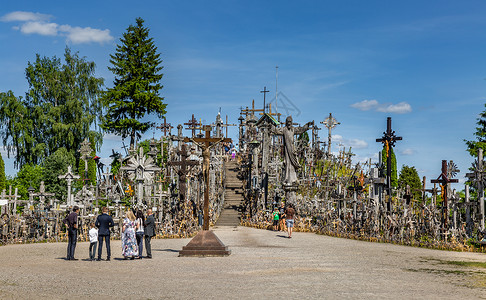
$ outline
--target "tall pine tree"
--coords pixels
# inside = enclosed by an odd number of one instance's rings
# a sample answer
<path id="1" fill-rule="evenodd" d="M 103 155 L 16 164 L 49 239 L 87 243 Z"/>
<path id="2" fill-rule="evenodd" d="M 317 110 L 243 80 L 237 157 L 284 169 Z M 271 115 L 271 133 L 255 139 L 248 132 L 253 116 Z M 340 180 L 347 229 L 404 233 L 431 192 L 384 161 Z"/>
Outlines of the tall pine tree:
<path id="1" fill-rule="evenodd" d="M 478 155 L 478 148 L 482 148 L 483 149 L 483 153 L 486 153 L 486 110 L 479 114 L 479 118 L 477 119 L 477 123 L 478 127 L 476 127 L 476 131 L 474 134 L 476 137 L 476 141 L 471 141 L 463 140 L 465 141 L 467 146 L 467 150 L 470 154 L 471 155 L 475 157 Z M 486 108 L 486 103 L 485 106 Z"/>
<path id="2" fill-rule="evenodd" d="M 108 110 L 101 125 L 105 131 L 126 137 L 130 136 L 130 147 L 134 149 L 136 138 L 147 131 L 154 123 L 149 121 L 141 121 L 146 115 L 153 114 L 160 118 L 166 113 L 166 106 L 163 102 L 164 98 L 159 95 L 160 90 L 164 87 L 159 83 L 163 76 L 160 56 L 157 52 L 157 48 L 154 44 L 153 39 L 149 37 L 149 29 L 144 26 L 144 19 L 136 18 L 136 26 L 130 25 L 120 40 L 121 44 L 117 45 L 116 53 L 110 56 L 110 62 L 113 66 L 108 68 L 115 76 L 114 87 L 107 90 L 103 98 Z"/>

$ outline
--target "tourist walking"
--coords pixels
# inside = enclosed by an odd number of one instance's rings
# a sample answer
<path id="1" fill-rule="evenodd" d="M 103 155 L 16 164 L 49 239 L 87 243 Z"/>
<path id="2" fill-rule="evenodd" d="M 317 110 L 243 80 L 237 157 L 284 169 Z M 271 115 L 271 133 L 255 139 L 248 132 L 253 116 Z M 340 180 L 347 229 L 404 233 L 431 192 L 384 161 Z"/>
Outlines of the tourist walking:
<path id="1" fill-rule="evenodd" d="M 155 237 L 155 220 L 151 209 L 147 209 L 147 218 L 145 222 L 144 235 L 145 233 L 145 245 L 147 256 L 147 258 L 152 258 L 151 247 L 151 240 L 154 235 Z"/>
<path id="2" fill-rule="evenodd" d="M 103 244 L 103 239 L 105 240 L 107 255 L 107 261 L 110 261 L 111 254 L 110 241 L 110 227 L 114 227 L 114 223 L 112 217 L 108 213 L 108 208 L 103 206 L 102 210 L 102 214 L 97 217 L 95 225 L 98 229 L 98 256 L 97 261 L 101 260 Z"/>
<path id="3" fill-rule="evenodd" d="M 98 240 L 98 229 L 96 228 L 94 223 L 90 223 L 90 227 L 89 234 L 90 243 L 89 252 L 90 260 L 93 261 L 95 260 L 95 256 Z"/>
<path id="4" fill-rule="evenodd" d="M 74 258 L 74 256 L 76 245 L 77 240 L 78 218 L 79 206 L 74 206 L 72 211 L 64 220 L 64 224 L 66 224 L 68 232 L 68 239 L 67 256 L 66 260 L 78 260 Z"/>
<path id="5" fill-rule="evenodd" d="M 135 216 L 131 210 L 128 210 L 125 219 L 123 220 L 122 237 L 122 254 L 125 260 L 129 258 L 134 259 L 138 254 L 138 250 L 136 238 L 136 231 L 137 227 L 136 220 Z"/>
<path id="6" fill-rule="evenodd" d="M 138 209 L 136 216 L 136 222 L 137 228 L 136 233 L 136 237 L 138 248 L 138 252 L 139 254 L 137 258 L 142 259 L 143 248 L 144 234 L 144 227 L 145 219 L 142 211 Z"/>
<path id="7" fill-rule="evenodd" d="M 294 219 L 295 211 L 292 204 L 289 204 L 285 212 L 286 219 L 286 223 L 288 234 L 288 238 L 291 238 L 292 232 L 294 225 Z"/>
<path id="8" fill-rule="evenodd" d="M 279 211 L 278 207 L 275 206 L 274 211 L 272 214 L 273 220 L 273 230 L 276 231 L 278 230 L 279 218 Z"/>

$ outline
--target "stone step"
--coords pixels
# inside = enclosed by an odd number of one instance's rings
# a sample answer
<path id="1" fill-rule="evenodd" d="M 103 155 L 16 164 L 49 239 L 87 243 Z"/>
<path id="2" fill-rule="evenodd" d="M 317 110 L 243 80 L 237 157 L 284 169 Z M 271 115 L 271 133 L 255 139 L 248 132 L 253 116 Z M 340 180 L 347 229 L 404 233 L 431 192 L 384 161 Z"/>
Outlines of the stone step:
<path id="1" fill-rule="evenodd" d="M 225 201 L 220 215 L 215 225 L 216 226 L 238 226 L 240 222 L 240 214 L 239 210 L 242 202 L 243 202 L 243 195 L 242 182 L 237 178 L 238 172 L 238 165 L 236 161 L 230 161 L 225 163 L 226 172 L 225 183 Z"/>

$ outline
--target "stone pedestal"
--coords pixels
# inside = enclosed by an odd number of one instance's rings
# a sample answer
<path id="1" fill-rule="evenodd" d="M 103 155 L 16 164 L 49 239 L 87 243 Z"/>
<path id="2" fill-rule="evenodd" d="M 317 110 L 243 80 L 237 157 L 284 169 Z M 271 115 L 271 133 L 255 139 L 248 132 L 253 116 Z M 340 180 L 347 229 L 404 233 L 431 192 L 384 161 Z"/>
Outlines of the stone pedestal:
<path id="1" fill-rule="evenodd" d="M 298 185 L 296 184 L 292 184 L 294 185 L 283 185 L 283 188 L 285 192 L 286 203 L 289 204 L 289 203 L 295 205 L 296 205 L 297 198 L 296 196 L 296 192 L 298 189 Z"/>
<path id="2" fill-rule="evenodd" d="M 202 230 L 179 252 L 179 256 L 230 256 L 231 252 L 212 231 L 208 230 Z"/>

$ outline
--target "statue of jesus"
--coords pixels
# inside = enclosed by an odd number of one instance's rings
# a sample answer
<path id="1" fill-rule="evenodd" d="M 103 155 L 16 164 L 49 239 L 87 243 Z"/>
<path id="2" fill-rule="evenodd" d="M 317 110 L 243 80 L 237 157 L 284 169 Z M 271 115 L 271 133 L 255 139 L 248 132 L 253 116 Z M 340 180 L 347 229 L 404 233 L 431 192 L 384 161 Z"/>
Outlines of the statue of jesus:
<path id="1" fill-rule="evenodd" d="M 285 127 L 278 128 L 273 131 L 274 135 L 282 135 L 283 137 L 284 150 L 285 160 L 284 159 L 285 170 L 284 185 L 294 185 L 298 180 L 296 170 L 299 170 L 300 168 L 299 162 L 297 160 L 294 147 L 294 135 L 298 135 L 308 130 L 311 125 L 314 125 L 314 121 L 306 123 L 303 127 L 293 127 L 293 121 L 291 116 L 288 116 L 286 119 Z"/>

